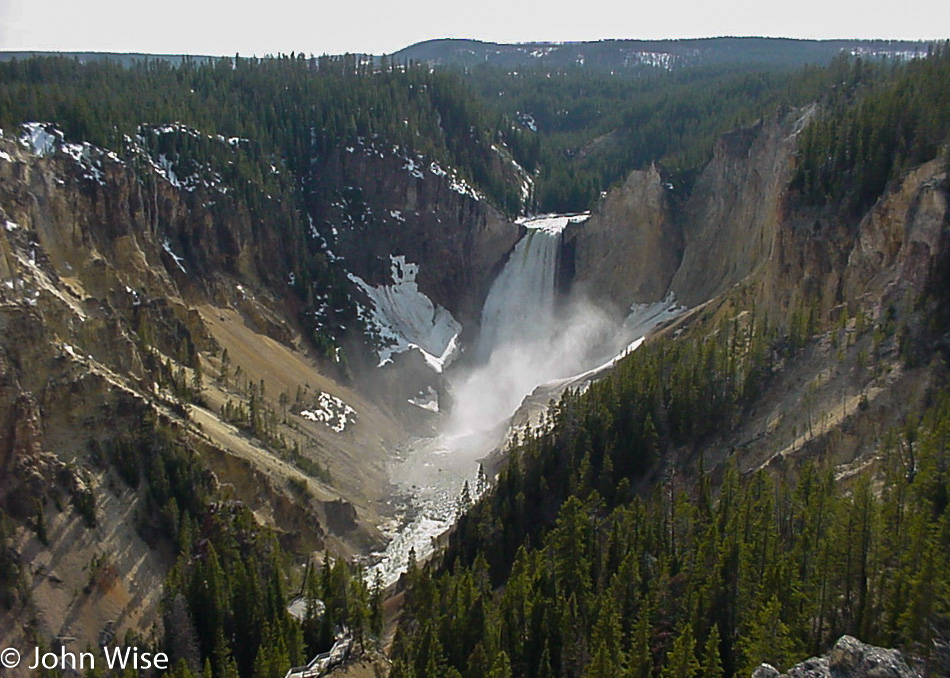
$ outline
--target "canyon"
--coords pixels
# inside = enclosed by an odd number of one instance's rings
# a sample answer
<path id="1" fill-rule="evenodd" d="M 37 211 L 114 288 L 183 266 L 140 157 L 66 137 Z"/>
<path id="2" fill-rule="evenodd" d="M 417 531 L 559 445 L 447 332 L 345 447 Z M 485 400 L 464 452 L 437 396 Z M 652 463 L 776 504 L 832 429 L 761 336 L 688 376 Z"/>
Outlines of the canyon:
<path id="1" fill-rule="evenodd" d="M 744 471 L 767 466 L 782 475 L 816 453 L 835 464 L 843 482 L 874 463 L 877 440 L 903 409 L 922 405 L 939 372 L 935 361 L 903 359 L 927 329 L 921 320 L 939 301 L 948 252 L 947 163 L 934 159 L 908 172 L 858 219 L 802 203 L 791 186 L 798 136 L 817 109 L 789 109 L 721 137 L 688 194 L 678 191 L 658 165 L 633 171 L 587 214 L 516 219 L 501 212 L 454 169 L 373 138 L 335 149 L 316 170 L 305 221 L 259 186 L 249 187 L 265 209 L 254 210 L 209 175 L 185 175 L 132 138 L 121 152 L 71 142 L 51 124 L 31 123 L 0 136 L 0 507 L 20 525 L 13 541 L 29 603 L 0 619 L 0 644 L 23 643 L 28 634 L 96 643 L 102 628 L 145 630 L 160 620 L 161 585 L 176 556 L 158 535 L 157 518 L 143 489 L 124 481 L 117 459 L 127 441 L 158 426 L 207 466 L 209 488 L 248 507 L 301 563 L 327 551 L 381 566 L 387 584 L 396 582 L 412 548 L 422 558 L 456 518 L 467 481 L 467 504 L 488 488 L 477 472 L 480 461 L 492 472 L 505 462 L 495 451 L 520 430 L 541 425 L 547 405 L 567 388 L 581 390 L 652 334 L 674 337 L 700 333 L 737 311 L 735 324 L 753 322 L 752 308 L 771 323 L 791 325 L 796 314 L 811 314 L 815 326 L 838 324 L 846 335 L 862 323 L 890 323 L 901 330 L 845 354 L 829 331 L 783 368 L 738 427 L 711 440 L 702 462 L 683 450 L 666 461 L 666 472 L 696 477 L 701 463 L 715 474 L 733 457 Z M 338 284 L 322 291 L 299 288 L 307 269 L 322 266 L 334 270 Z M 497 165 L 510 182 L 530 189 L 531 175 L 500 150 Z M 141 134 L 203 136 L 210 144 L 230 144 L 195 129 L 171 125 Z M 245 425 L 236 410 L 256 411 Z"/>

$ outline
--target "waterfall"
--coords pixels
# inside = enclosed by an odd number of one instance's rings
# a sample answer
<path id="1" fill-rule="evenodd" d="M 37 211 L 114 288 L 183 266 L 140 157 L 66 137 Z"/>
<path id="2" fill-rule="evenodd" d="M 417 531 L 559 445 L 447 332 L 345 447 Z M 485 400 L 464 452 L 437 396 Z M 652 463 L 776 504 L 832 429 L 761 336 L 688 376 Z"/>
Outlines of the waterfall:
<path id="1" fill-rule="evenodd" d="M 495 349 L 528 339 L 550 336 L 554 329 L 555 282 L 561 238 L 560 231 L 531 228 L 517 244 L 509 260 L 492 285 L 483 307 L 481 318 L 481 331 L 475 357 L 480 361 L 488 360 Z"/>
<path id="2" fill-rule="evenodd" d="M 480 335 L 470 367 L 450 374 L 450 383 L 455 403 L 445 434 L 461 441 L 474 436 L 482 441 L 472 444 L 491 447 L 492 437 L 499 435 L 497 427 L 504 424 L 527 395 L 540 383 L 570 374 L 584 349 L 577 342 L 586 342 L 589 338 L 576 336 L 574 323 L 565 323 L 557 311 L 556 277 L 563 229 L 571 221 L 586 218 L 556 215 L 523 221 L 528 231 L 514 248 L 509 259 L 493 283 L 482 309 Z"/>

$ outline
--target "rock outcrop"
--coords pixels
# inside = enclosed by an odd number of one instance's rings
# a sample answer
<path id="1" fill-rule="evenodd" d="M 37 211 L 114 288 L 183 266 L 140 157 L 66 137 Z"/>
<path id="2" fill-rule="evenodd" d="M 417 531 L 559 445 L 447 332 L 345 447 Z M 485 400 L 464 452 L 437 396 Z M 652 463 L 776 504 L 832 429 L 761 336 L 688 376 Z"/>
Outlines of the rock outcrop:
<path id="1" fill-rule="evenodd" d="M 653 301 L 672 291 L 680 304 L 697 306 L 741 283 L 750 285 L 757 307 L 781 319 L 808 299 L 821 317 L 845 301 L 863 300 L 876 308 L 889 304 L 907 304 L 907 295 L 919 295 L 941 271 L 939 263 L 947 251 L 948 201 L 945 161 L 939 158 L 916 168 L 894 182 L 868 213 L 856 217 L 843 214 L 836 208 L 805 205 L 792 186 L 799 133 L 818 110 L 816 106 L 778 113 L 773 119 L 723 135 L 688 196 L 678 203 L 655 168 L 631 173 L 624 185 L 613 190 L 585 224 L 571 229 L 566 238 L 574 252 L 574 281 L 602 303 L 622 311 L 634 302 Z"/>
<path id="2" fill-rule="evenodd" d="M 941 160 L 935 160 L 921 166 L 910 173 L 864 217 L 859 226 L 857 239 L 848 257 L 847 270 L 843 282 L 843 298 L 855 298 L 871 289 L 883 292 L 897 286 L 922 291 L 935 267 L 937 257 L 946 246 L 946 230 L 950 220 L 945 165 Z"/>
<path id="3" fill-rule="evenodd" d="M 769 664 L 760 665 L 752 674 L 752 678 L 919 678 L 918 674 L 906 663 L 899 650 L 886 649 L 866 644 L 850 636 L 842 636 L 829 653 L 821 657 L 814 657 L 792 667 L 783 674 Z"/>
<path id="4" fill-rule="evenodd" d="M 18 525 L 14 549 L 22 554 L 24 583 L 40 634 L 73 636 L 92 644 L 107 619 L 121 619 L 119 631 L 148 629 L 155 620 L 169 553 L 145 506 L 145 482 L 133 487 L 115 465 L 116 443 L 156 424 L 202 461 L 219 487 L 232 487 L 260 521 L 275 530 L 287 548 L 302 554 L 328 545 L 342 554 L 379 548 L 378 513 L 386 490 L 385 457 L 405 434 L 393 418 L 339 379 L 340 370 L 309 347 L 299 318 L 301 301 L 288 283 L 308 250 L 297 246 L 291 206 L 269 198 L 259 186 L 249 185 L 239 192 L 225 186 L 184 182 L 136 149 L 126 149 L 124 156 L 86 145 L 69 144 L 51 126 L 36 127 L 44 142 L 41 150 L 5 135 L 0 138 L 0 509 Z M 117 589 L 108 591 L 109 604 L 91 605 L 83 597 L 89 575 L 84 567 L 101 553 L 113 554 Z M 226 407 L 249 407 L 252 389 L 256 407 L 270 414 L 277 435 L 255 432 L 226 413 Z M 11 614 L 0 619 L 0 638 L 6 646 L 22 636 L 23 626 Z M 343 424 L 339 412 L 353 413 Z M 250 208 L 258 200 L 266 209 Z"/>
<path id="5" fill-rule="evenodd" d="M 370 147 L 338 150 L 318 168 L 307 199 L 312 219 L 300 211 L 288 178 L 277 168 L 236 177 L 232 169 L 253 159 L 241 156 L 254 142 L 206 135 L 180 125 L 146 126 L 117 153 L 68 140 L 49 124 L 0 133 L 0 509 L 18 525 L 15 548 L 32 567 L 23 569 L 42 634 L 65 634 L 93 644 L 106 619 L 121 619 L 118 631 L 148 629 L 155 620 L 170 552 L 145 505 L 147 487 L 127 480 L 116 460 L 117 440 L 137 448 L 141 432 L 154 425 L 199 459 L 225 497 L 237 497 L 297 555 L 327 548 L 340 555 L 371 552 L 384 543 L 377 528 L 387 495 L 386 456 L 406 438 L 407 399 L 430 384 L 395 373 L 380 374 L 375 361 L 346 360 L 350 348 L 370 354 L 355 315 L 360 289 L 348 273 L 376 286 L 390 283 L 394 256 L 419 265 L 418 289 L 462 319 L 476 319 L 483 295 L 522 232 L 449 168 Z M 115 553 L 116 605 L 90 605 L 75 592 L 86 589 L 84 566 L 101 552 Z M 157 154 L 153 141 L 161 135 L 181 135 L 213 149 L 184 169 L 175 155 Z M 0 640 L 4 646 L 22 638 L 22 628 L 8 614 L 0 619 Z M 498 160 L 529 190 L 531 181 L 500 150 Z M 45 563 L 60 563 L 47 582 Z M 428 369 L 414 356 L 414 371 Z"/>
<path id="6" fill-rule="evenodd" d="M 875 318 L 890 306 L 909 309 L 926 289 L 939 287 L 936 276 L 942 275 L 941 263 L 948 254 L 950 218 L 945 162 L 935 159 L 915 169 L 893 183 L 872 208 L 860 218 L 851 218 L 831 208 L 816 208 L 798 204 L 793 193 L 783 198 L 784 207 L 777 220 L 771 253 L 755 281 L 757 300 L 761 308 L 779 312 L 773 315 L 788 315 L 807 302 L 812 305 L 819 318 L 825 318 L 832 309 L 847 303 L 852 310 L 861 305 Z"/>
<path id="7" fill-rule="evenodd" d="M 664 297 L 679 266 L 682 254 L 682 229 L 673 217 L 668 188 L 655 165 L 646 170 L 631 172 L 622 186 L 612 191 L 586 222 L 579 226 L 569 226 L 565 236 L 568 246 L 574 249 L 574 284 L 584 293 L 620 311 L 629 310 L 630 304 L 658 301 Z"/>
<path id="8" fill-rule="evenodd" d="M 772 120 L 723 135 L 716 145 L 712 159 L 697 180 L 683 209 L 684 255 L 671 286 L 678 300 L 691 307 L 709 299 L 745 278 L 771 257 L 776 230 L 781 218 L 782 201 L 792 175 L 796 136 L 810 117 L 812 109 L 782 114 Z"/>

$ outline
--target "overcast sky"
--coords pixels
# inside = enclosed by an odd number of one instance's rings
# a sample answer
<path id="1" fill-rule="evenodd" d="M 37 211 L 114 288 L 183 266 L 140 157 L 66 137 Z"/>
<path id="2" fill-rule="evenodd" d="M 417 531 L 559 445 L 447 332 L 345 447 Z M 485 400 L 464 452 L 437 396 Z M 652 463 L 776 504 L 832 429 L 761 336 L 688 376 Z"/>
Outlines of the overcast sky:
<path id="1" fill-rule="evenodd" d="M 391 0 L 258 0 L 252 3 L 242 0 L 0 0 L 0 50 L 39 50 L 260 55 L 294 51 L 314 54 L 354 52 L 389 53 L 419 41 L 439 37 L 464 37 L 499 42 L 591 40 L 610 38 L 673 38 L 756 35 L 807 38 L 857 38 L 936 39 L 950 37 L 950 0 L 867 0 L 793 0 L 781 3 L 743 0 L 651 0 L 577 0 L 566 5 L 560 0 L 544 4 L 503 0 L 410 0 L 404 3 Z"/>

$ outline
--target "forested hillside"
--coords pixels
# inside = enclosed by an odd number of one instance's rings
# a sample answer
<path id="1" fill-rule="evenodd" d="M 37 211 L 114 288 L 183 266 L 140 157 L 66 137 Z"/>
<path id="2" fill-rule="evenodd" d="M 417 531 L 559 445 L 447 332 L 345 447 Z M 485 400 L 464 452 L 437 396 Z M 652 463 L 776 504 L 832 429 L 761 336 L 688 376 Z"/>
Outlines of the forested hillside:
<path id="1" fill-rule="evenodd" d="M 316 58 L 293 54 L 274 58 L 186 59 L 176 67 L 161 59 L 133 61 L 128 67 L 105 59 L 83 64 L 67 58 L 48 57 L 0 63 L 0 125 L 7 128 L 26 120 L 54 121 L 70 139 L 120 149 L 126 135 L 134 136 L 140 124 L 180 122 L 207 133 L 250 140 L 268 158 L 289 169 L 307 185 L 311 169 L 333 148 L 372 136 L 454 166 L 506 211 L 577 211 L 589 208 L 606 189 L 633 170 L 660 161 L 672 175 L 676 190 L 687 191 L 696 171 L 709 159 L 715 139 L 725 131 L 753 121 L 780 105 L 800 105 L 821 97 L 834 82 L 837 101 L 845 102 L 845 93 L 902 71 L 898 60 L 839 56 L 829 67 L 809 66 L 804 71 L 737 60 L 728 63 L 632 74 L 537 64 L 514 69 L 482 64 L 460 70 L 401 64 L 397 56 L 380 62 L 354 55 Z M 538 174 L 532 202 L 521 205 L 517 191 L 499 176 L 493 144 L 505 146 L 521 167 Z M 873 123 L 883 122 L 893 102 L 876 104 Z M 831 179 L 808 178 L 808 193 L 828 190 L 813 183 Z M 823 177 L 842 177 L 835 168 L 823 167 Z M 812 130 L 816 139 L 827 139 L 830 131 Z M 904 124 L 884 126 L 906 135 Z M 267 175 L 268 163 L 254 171 Z M 909 108 L 903 115 L 921 117 Z M 843 122 L 850 129 L 860 123 Z"/>
<path id="2" fill-rule="evenodd" d="M 808 67 L 803 73 L 784 67 L 741 62 L 632 74 L 536 65 L 514 70 L 487 64 L 459 71 L 400 64 L 396 57 L 380 62 L 354 55 L 317 58 L 293 55 L 264 59 L 249 58 L 185 60 L 176 67 L 161 59 L 133 61 L 128 67 L 104 59 L 83 64 L 71 59 L 50 57 L 0 63 L 0 125 L 6 128 L 27 120 L 53 121 L 72 139 L 120 150 L 126 135 L 135 136 L 139 124 L 180 122 L 206 133 L 248 139 L 262 156 L 256 175 L 267 175 L 270 160 L 293 172 L 307 186 L 312 169 L 335 147 L 374 137 L 454 166 L 506 211 L 578 211 L 592 207 L 601 193 L 632 170 L 660 161 L 672 175 L 675 189 L 686 192 L 695 173 L 709 159 L 716 137 L 731 128 L 754 121 L 779 105 L 800 105 L 817 98 L 850 67 L 843 55 L 829 67 Z M 495 145 L 506 147 L 518 164 L 538 176 L 531 201 L 522 205 L 517 190 L 499 176 Z M 861 82 L 870 82 L 897 66 L 898 61 L 858 57 Z"/>
<path id="3" fill-rule="evenodd" d="M 820 652 L 844 632 L 876 644 L 902 646 L 928 661 L 935 640 L 950 632 L 947 565 L 948 531 L 946 452 L 948 394 L 939 393 L 935 405 L 883 440 L 879 473 L 842 488 L 828 467 L 809 461 L 789 481 L 762 470 L 741 473 L 733 464 L 711 475 L 703 469 L 703 446 L 716 431 L 728 430 L 794 348 L 762 328 L 749 327 L 702 341 L 656 342 L 583 396 L 567 395 L 552 409 L 548 426 L 518 444 L 492 495 L 461 520 L 442 565 L 435 573 L 409 572 L 406 611 L 395 646 L 393 676 L 748 676 L 761 661 L 784 667 Z M 695 484 L 663 481 L 662 463 L 686 449 L 701 470 Z"/>
<path id="4" fill-rule="evenodd" d="M 107 60 L 85 63 L 56 56 L 0 63 L 0 127 L 15 138 L 22 134 L 17 125 L 31 121 L 50 123 L 63 132 L 66 143 L 86 142 L 166 171 L 190 193 L 198 183 L 217 186 L 250 213 L 255 227 L 280 231 L 294 245 L 284 266 L 264 271 L 273 276 L 283 267 L 293 273 L 293 287 L 302 303 L 301 315 L 315 345 L 329 357 L 342 345 L 340 327 L 362 327 L 354 303 L 347 293 L 345 272 L 328 248 L 335 243 L 315 237 L 312 223 L 329 232 L 333 217 L 328 201 L 354 203 L 344 218 L 365 220 L 359 189 L 342 198 L 315 194 L 331 169 L 325 163 L 345 149 L 372 148 L 372 156 L 401 158 L 406 166 L 424 158 L 462 187 L 470 185 L 501 211 L 513 216 L 525 209 L 526 188 L 511 180 L 512 154 L 519 158 L 526 133 L 485 107 L 455 75 L 424 68 L 377 68 L 372 62 L 352 56 L 311 58 L 294 55 L 263 59 L 185 60 L 175 67 L 162 60 L 138 61 L 127 67 Z M 284 279 L 267 281 L 284 292 Z M 327 308 L 334 310 L 332 321 L 324 317 Z"/>
<path id="5" fill-rule="evenodd" d="M 855 57 L 840 53 L 826 65 L 810 65 L 802 69 L 745 61 L 667 70 L 651 69 L 636 73 L 534 63 L 515 69 L 477 63 L 458 71 L 489 107 L 532 134 L 512 138 L 513 148 L 525 167 L 540 171 L 533 207 L 540 212 L 579 210 L 592 206 L 601 193 L 633 171 L 660 162 L 680 195 L 688 194 L 692 180 L 710 158 L 715 140 L 725 131 L 749 124 L 782 106 L 799 106 L 821 98 L 843 101 L 860 87 L 897 77 L 904 71 L 900 60 L 871 56 Z"/>
<path id="6" fill-rule="evenodd" d="M 420 67 L 379 69 L 355 56 L 313 58 L 294 54 L 265 59 L 243 58 L 187 61 L 176 67 L 161 59 L 138 62 L 127 68 L 107 60 L 84 64 L 65 58 L 39 58 L 0 64 L 0 123 L 5 129 L 28 120 L 55 122 L 72 141 L 86 141 L 106 148 L 121 149 L 126 135 L 134 137 L 141 123 L 182 123 L 207 133 L 248 140 L 266 156 L 255 170 L 266 175 L 269 161 L 289 170 L 306 186 L 312 168 L 333 148 L 364 138 L 380 137 L 390 144 L 423 154 L 461 169 L 465 176 L 502 204 L 516 211 L 518 207 L 491 168 L 494 157 L 492 143 L 505 143 L 507 134 L 518 134 L 508 126 L 499 128 L 454 76 Z"/>
<path id="7" fill-rule="evenodd" d="M 492 108 L 517 121 L 534 142 L 525 153 L 527 166 L 540 171 L 534 207 L 540 212 L 581 210 L 593 206 L 602 192 L 634 170 L 659 162 L 673 175 L 676 190 L 688 192 L 688 183 L 711 156 L 714 140 L 728 129 L 750 123 L 782 103 L 801 104 L 814 98 L 826 81 L 826 71 L 818 69 L 801 75 L 779 70 L 756 70 L 749 66 L 712 67 L 646 74 L 639 76 L 533 66 L 510 72 L 492 66 L 477 66 L 466 71 L 464 76 Z"/>
<path id="8" fill-rule="evenodd" d="M 797 169 L 796 183 L 807 200 L 817 205 L 831 205 L 853 216 L 868 208 L 881 195 L 888 183 L 908 170 L 938 156 L 950 133 L 950 94 L 946 86 L 950 73 L 950 49 L 945 45 L 933 49 L 930 58 L 915 61 L 882 77 L 868 71 L 862 63 L 854 63 L 835 80 L 841 84 L 825 97 L 827 109 L 819 121 L 809 126 L 801 143 L 802 160 Z"/>

